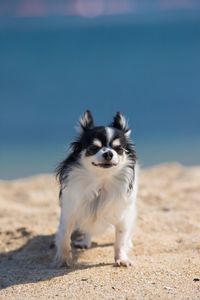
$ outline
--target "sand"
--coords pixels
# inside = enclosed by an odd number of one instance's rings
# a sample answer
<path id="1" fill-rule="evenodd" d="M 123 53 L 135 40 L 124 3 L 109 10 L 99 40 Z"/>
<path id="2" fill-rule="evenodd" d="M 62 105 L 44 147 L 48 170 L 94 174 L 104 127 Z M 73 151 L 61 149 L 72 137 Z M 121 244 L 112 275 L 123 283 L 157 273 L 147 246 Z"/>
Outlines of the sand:
<path id="1" fill-rule="evenodd" d="M 134 264 L 132 268 L 121 268 L 113 266 L 113 233 L 109 232 L 103 236 L 93 238 L 92 248 L 85 251 L 79 251 L 79 261 L 75 267 L 56 269 L 51 264 L 55 252 L 54 237 L 58 222 L 59 211 L 58 198 L 58 185 L 52 175 L 41 175 L 14 181 L 0 181 L 0 299 L 121 299 L 200 299 L 200 167 L 185 167 L 174 163 L 161 165 L 142 170 L 140 177 L 140 186 L 138 198 L 138 217 L 134 237 L 134 246 L 131 254 Z"/>

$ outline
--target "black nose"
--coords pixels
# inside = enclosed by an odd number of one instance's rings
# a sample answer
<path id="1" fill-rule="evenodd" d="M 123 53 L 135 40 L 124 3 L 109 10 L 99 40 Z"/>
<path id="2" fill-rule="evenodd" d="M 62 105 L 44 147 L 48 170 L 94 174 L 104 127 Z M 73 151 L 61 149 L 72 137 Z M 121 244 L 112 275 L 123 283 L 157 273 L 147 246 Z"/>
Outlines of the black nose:
<path id="1" fill-rule="evenodd" d="M 113 153 L 110 151 L 106 151 L 108 152 L 103 153 L 103 157 L 106 161 L 110 161 L 113 157 Z"/>

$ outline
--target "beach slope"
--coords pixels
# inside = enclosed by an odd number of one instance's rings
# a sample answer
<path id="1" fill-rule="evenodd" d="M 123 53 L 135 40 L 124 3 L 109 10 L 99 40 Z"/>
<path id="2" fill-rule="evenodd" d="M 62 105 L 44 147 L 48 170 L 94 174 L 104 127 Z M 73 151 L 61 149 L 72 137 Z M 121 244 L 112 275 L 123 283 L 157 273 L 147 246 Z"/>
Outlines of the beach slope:
<path id="1" fill-rule="evenodd" d="M 134 237 L 134 246 L 131 254 L 134 264 L 133 268 L 118 268 L 113 266 L 113 245 L 114 237 L 112 232 L 93 239 L 92 249 L 84 251 L 79 251 L 79 259 L 76 267 L 56 269 L 51 265 L 55 251 L 54 236 L 57 227 L 59 214 L 58 185 L 52 175 L 40 175 L 24 179 L 12 181 L 0 181 L 0 299 L 129 299 L 200 299 L 200 167 L 184 167 L 175 163 L 152 167 L 141 171 L 138 201 L 138 217 Z"/>

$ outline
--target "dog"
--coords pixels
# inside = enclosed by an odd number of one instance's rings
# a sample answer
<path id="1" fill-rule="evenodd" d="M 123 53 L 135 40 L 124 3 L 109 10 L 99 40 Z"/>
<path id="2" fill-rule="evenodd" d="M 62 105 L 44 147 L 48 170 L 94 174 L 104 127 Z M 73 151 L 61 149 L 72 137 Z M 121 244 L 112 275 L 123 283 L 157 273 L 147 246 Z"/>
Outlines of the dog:
<path id="1" fill-rule="evenodd" d="M 74 262 L 72 251 L 72 246 L 79 248 L 89 248 L 91 245 L 91 236 L 97 234 L 104 233 L 106 229 L 112 225 L 115 229 L 115 242 L 114 246 L 115 258 L 115 265 L 120 266 L 132 266 L 132 261 L 128 258 L 128 253 L 132 243 L 132 237 L 133 229 L 136 217 L 136 202 L 138 175 L 138 166 L 136 154 L 134 146 L 130 138 L 131 130 L 126 119 L 122 114 L 118 112 L 109 126 L 95 126 L 91 112 L 87 110 L 80 119 L 79 124 L 79 136 L 71 143 L 68 156 L 57 168 L 57 174 L 60 184 L 60 194 L 59 194 L 61 209 L 60 220 L 58 230 L 56 236 L 56 256 L 55 261 L 58 266 L 66 265 L 71 266 Z"/>

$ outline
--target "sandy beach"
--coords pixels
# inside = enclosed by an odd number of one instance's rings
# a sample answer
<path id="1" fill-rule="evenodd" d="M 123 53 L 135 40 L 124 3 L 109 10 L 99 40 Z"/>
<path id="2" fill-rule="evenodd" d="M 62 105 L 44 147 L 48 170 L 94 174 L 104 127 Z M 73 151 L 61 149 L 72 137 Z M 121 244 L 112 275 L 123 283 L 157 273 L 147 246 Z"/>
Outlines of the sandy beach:
<path id="1" fill-rule="evenodd" d="M 57 227 L 59 214 L 58 185 L 53 175 L 41 175 L 13 181 L 0 181 L 0 299 L 130 299 L 200 299 L 200 166 L 192 167 L 184 167 L 176 163 L 170 163 L 141 170 L 138 200 L 138 215 L 134 238 L 134 246 L 131 254 L 134 264 L 132 268 L 118 268 L 113 266 L 113 245 L 114 237 L 112 231 L 102 236 L 94 237 L 91 250 L 79 251 L 79 259 L 76 267 L 56 269 L 51 264 L 55 253 L 54 236 Z"/>

